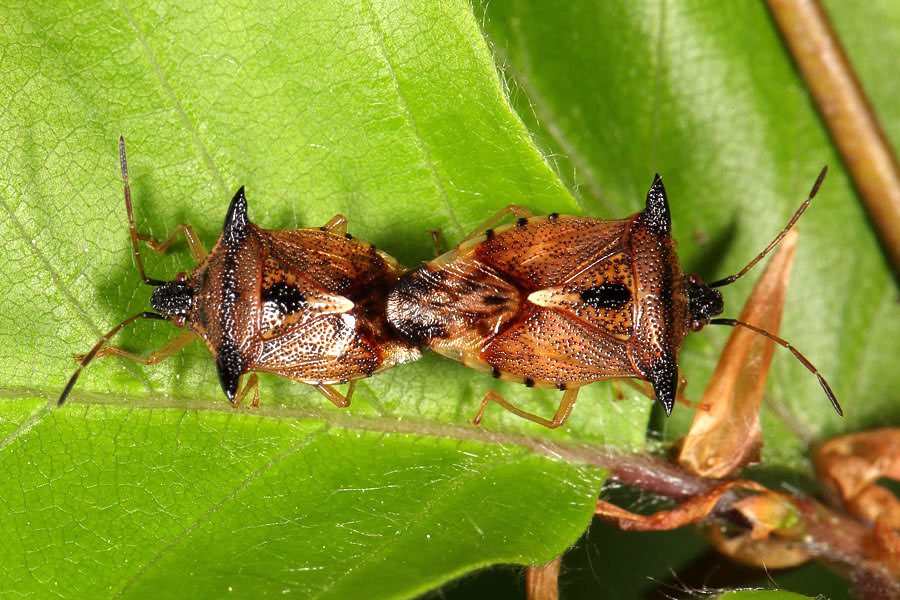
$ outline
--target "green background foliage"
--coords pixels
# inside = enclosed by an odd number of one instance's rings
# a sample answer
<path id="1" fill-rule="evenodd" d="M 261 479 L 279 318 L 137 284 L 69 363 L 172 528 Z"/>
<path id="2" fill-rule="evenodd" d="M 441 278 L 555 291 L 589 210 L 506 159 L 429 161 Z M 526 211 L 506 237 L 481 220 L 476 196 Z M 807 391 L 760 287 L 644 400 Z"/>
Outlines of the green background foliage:
<path id="1" fill-rule="evenodd" d="M 654 171 L 664 175 L 684 268 L 712 280 L 738 269 L 770 239 L 801 201 L 822 164 L 832 165 L 830 177 L 805 218 L 782 330 L 830 378 L 848 417 L 834 416 L 813 377 L 785 353 L 775 356 L 765 419 L 767 465 L 802 475 L 808 472 L 807 444 L 828 435 L 897 421 L 897 370 L 891 368 L 899 332 L 896 285 L 831 144 L 764 10 L 757 2 L 640 2 L 500 3 L 472 8 L 466 3 L 318 2 L 240 7 L 236 4 L 36 3 L 0 8 L 0 98 L 0 470 L 0 580 L 5 588 L 32 595 L 141 597 L 167 592 L 248 597 L 287 591 L 301 597 L 408 597 L 486 564 L 543 562 L 563 551 L 584 530 L 606 473 L 590 460 L 606 448 L 645 450 L 651 402 L 628 392 L 620 402 L 605 384 L 586 387 L 566 428 L 552 432 L 491 407 L 480 430 L 466 424 L 490 387 L 529 410 L 551 415 L 559 394 L 505 385 L 433 355 L 361 383 L 349 410 L 336 409 L 307 386 L 262 376 L 260 410 L 232 409 L 221 394 L 210 355 L 200 342 L 152 369 L 109 358 L 90 365 L 63 410 L 52 408 L 81 353 L 117 322 L 146 308 L 150 289 L 139 282 L 128 242 L 115 139 L 126 136 L 137 226 L 161 240 L 180 222 L 191 223 L 211 248 L 235 188 L 246 184 L 251 220 L 271 229 L 319 226 L 337 212 L 348 217 L 349 231 L 413 266 L 433 256 L 428 230 L 439 228 L 448 247 L 505 204 L 520 203 L 535 211 L 622 217 L 640 209 Z M 866 13 L 847 15 L 850 50 L 894 134 L 899 110 L 886 104 L 894 91 L 866 35 Z M 728 332 L 710 331 L 688 337 L 680 362 L 698 396 Z M 169 323 L 146 322 L 121 332 L 115 343 L 146 355 L 176 334 Z M 164 258 L 145 251 L 150 277 L 170 277 L 192 265 L 181 242 Z M 652 438 L 674 439 L 684 431 L 692 413 L 680 405 L 670 421 L 654 420 Z M 736 315 L 753 282 L 750 276 L 726 291 L 727 315 Z M 583 451 L 584 464 L 554 459 L 547 440 Z"/>

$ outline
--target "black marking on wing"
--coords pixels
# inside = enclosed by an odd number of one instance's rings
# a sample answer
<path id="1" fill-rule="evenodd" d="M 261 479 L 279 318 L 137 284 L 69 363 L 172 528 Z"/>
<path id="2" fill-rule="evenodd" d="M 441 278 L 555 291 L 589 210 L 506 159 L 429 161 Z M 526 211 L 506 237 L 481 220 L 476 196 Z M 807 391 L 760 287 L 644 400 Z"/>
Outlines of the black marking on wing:
<path id="1" fill-rule="evenodd" d="M 582 301 L 591 306 L 600 309 L 615 310 L 620 308 L 626 304 L 631 300 L 631 293 L 629 288 L 625 284 L 610 282 L 604 282 L 603 284 L 579 291 Z"/>
<path id="2" fill-rule="evenodd" d="M 306 308 L 307 304 L 306 294 L 294 286 L 289 285 L 283 282 L 276 282 L 270 287 L 261 291 L 261 301 L 264 303 L 274 303 L 282 315 L 288 315 L 298 312 Z"/>

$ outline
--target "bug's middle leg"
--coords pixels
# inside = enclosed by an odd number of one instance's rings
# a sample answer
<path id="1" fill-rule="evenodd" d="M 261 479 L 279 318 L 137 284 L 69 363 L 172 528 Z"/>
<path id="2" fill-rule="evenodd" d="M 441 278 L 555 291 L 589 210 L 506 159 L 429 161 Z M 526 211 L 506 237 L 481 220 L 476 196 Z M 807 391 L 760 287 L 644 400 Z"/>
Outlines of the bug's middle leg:
<path id="1" fill-rule="evenodd" d="M 573 388 L 565 391 L 562 399 L 552 420 L 547 419 L 520 409 L 509 402 L 498 393 L 492 390 L 487 392 L 482 400 L 480 410 L 471 423 L 475 425 L 479 425 L 483 417 L 487 405 L 491 402 L 496 402 L 509 411 L 521 417 L 549 428 L 558 428 L 565 423 L 574 407 L 577 397 L 580 388 Z"/>
<path id="2" fill-rule="evenodd" d="M 247 396 L 252 389 L 253 392 L 253 400 L 250 406 L 253 408 L 259 407 L 258 376 L 253 372 L 248 379 L 246 384 L 242 390 L 238 393 L 232 406 L 238 406 Z"/>

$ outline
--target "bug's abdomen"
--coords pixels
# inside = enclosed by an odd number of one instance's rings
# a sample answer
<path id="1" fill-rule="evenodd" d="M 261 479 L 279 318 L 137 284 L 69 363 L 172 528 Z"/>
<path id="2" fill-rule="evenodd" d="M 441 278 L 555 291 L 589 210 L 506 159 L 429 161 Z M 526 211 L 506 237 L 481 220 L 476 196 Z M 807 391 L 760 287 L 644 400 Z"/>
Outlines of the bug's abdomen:
<path id="1" fill-rule="evenodd" d="M 388 296 L 387 313 L 389 322 L 404 338 L 414 343 L 426 345 L 440 354 L 468 363 L 467 357 L 477 360 L 483 344 L 520 316 L 524 301 L 521 290 L 504 279 L 492 268 L 471 257 L 458 257 L 452 261 L 442 265 L 435 261 L 422 266 L 402 276 Z"/>

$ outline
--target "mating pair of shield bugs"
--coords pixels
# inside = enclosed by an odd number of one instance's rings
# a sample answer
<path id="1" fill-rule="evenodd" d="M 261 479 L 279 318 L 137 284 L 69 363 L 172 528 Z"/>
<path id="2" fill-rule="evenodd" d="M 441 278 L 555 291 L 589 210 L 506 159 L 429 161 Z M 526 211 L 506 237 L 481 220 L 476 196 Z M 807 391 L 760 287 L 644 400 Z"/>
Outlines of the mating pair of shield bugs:
<path id="1" fill-rule="evenodd" d="M 824 377 L 794 348 L 773 334 L 737 320 L 714 318 L 724 310 L 719 288 L 741 277 L 776 245 L 808 206 L 826 176 L 824 168 L 810 194 L 782 232 L 739 273 L 707 285 L 695 275 L 684 275 L 674 249 L 669 208 L 661 177 L 655 177 L 642 212 L 623 220 L 603 220 L 555 214 L 536 217 L 520 206 L 508 206 L 475 230 L 453 250 L 413 270 L 405 271 L 392 257 L 346 233 L 346 220 L 339 214 L 320 229 L 262 230 L 249 221 L 243 187 L 233 196 L 218 243 L 208 254 L 189 225 L 181 224 L 163 243 L 135 230 L 123 139 L 119 145 L 125 200 L 136 263 L 145 283 L 156 286 L 150 301 L 152 308 L 118 324 L 84 356 L 58 401 L 62 405 L 82 370 L 95 356 L 114 355 L 149 364 L 160 362 L 200 336 L 212 352 L 225 396 L 236 406 L 252 391 L 254 406 L 258 403 L 257 371 L 273 373 L 312 385 L 337 406 L 348 406 L 355 380 L 420 357 L 421 345 L 496 377 L 530 386 L 563 390 L 560 406 L 551 420 L 524 411 L 489 391 L 474 422 L 479 422 L 488 403 L 494 401 L 519 416 L 552 428 L 564 424 L 582 386 L 602 379 L 635 378 L 649 382 L 668 416 L 674 404 L 679 380 L 677 355 L 684 336 L 711 323 L 747 327 L 789 349 L 819 380 L 837 412 L 842 412 Z M 106 343 L 119 329 L 140 318 L 169 320 L 185 330 L 147 359 Z M 162 253 L 181 232 L 198 266 L 168 282 L 146 277 L 139 249 L 140 240 Z M 345 396 L 331 386 L 351 382 Z M 509 213 L 517 217 L 514 223 L 496 226 Z M 239 385 L 245 373 L 252 373 L 244 386 Z"/>

